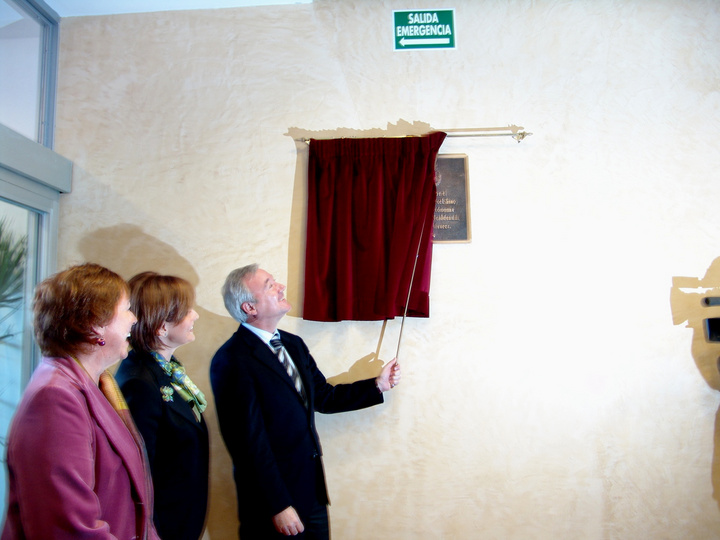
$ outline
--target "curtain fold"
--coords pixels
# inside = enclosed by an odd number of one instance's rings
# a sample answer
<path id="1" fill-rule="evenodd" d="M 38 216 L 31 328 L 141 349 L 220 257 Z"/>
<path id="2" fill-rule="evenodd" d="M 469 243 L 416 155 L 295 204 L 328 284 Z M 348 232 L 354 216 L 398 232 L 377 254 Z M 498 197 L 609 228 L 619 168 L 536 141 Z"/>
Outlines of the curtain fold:
<path id="1" fill-rule="evenodd" d="M 361 320 L 384 320 L 403 314 L 408 302 L 408 316 L 429 317 L 429 292 L 432 255 L 432 229 L 436 195 L 435 162 L 446 133 L 437 132 L 418 137 L 314 140 L 310 141 L 308 175 L 308 202 L 303 319 L 319 321 Z M 409 302 L 408 291 L 412 280 Z"/>

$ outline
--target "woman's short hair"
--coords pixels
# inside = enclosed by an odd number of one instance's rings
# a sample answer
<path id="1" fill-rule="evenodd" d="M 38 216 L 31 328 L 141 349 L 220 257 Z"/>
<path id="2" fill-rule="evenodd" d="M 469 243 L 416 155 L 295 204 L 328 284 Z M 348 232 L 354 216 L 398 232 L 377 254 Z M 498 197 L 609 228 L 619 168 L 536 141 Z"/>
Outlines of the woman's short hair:
<path id="1" fill-rule="evenodd" d="M 246 285 L 246 281 L 251 278 L 258 271 L 258 264 L 255 263 L 233 270 L 227 277 L 222 289 L 222 294 L 225 306 L 231 316 L 237 321 L 241 323 L 246 322 L 247 318 L 247 314 L 242 308 L 242 304 L 246 302 L 255 303 L 257 301 Z"/>
<path id="2" fill-rule="evenodd" d="M 153 272 L 142 272 L 129 280 L 130 292 L 130 308 L 137 318 L 137 323 L 132 327 L 130 340 L 133 348 L 146 351 L 157 351 L 162 345 L 158 333 L 164 322 L 175 324 L 183 320 L 193 308 L 195 301 L 195 294 L 193 286 L 186 280 L 175 276 L 163 275 Z"/>
<path id="3" fill-rule="evenodd" d="M 88 352 L 100 337 L 95 329 L 108 325 L 115 315 L 117 306 L 123 294 L 128 295 L 128 284 L 116 273 L 93 262 L 80 265 L 73 266 L 46 279 L 36 287 L 33 305 L 35 337 L 44 356 L 56 357 L 75 356 L 83 352 Z"/>

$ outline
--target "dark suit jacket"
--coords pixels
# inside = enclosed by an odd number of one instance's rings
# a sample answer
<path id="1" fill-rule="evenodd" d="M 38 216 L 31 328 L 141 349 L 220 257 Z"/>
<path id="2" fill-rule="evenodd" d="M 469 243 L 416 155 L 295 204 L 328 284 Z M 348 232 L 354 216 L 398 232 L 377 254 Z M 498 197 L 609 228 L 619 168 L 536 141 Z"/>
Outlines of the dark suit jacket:
<path id="1" fill-rule="evenodd" d="M 164 401 L 160 387 L 171 387 L 171 380 L 149 353 L 132 350 L 117 371 L 116 377 L 137 426 L 145 441 L 154 484 L 155 498 L 154 522 L 162 540 L 196 540 L 202 535 L 207 509 L 209 444 L 207 427 L 203 417 L 198 423 L 189 404 L 175 392 L 172 401 Z"/>
<path id="2" fill-rule="evenodd" d="M 271 526 L 271 517 L 292 505 L 302 519 L 317 501 L 326 504 L 328 500 L 321 461 L 322 451 L 315 424 L 314 412 L 333 413 L 360 409 L 384 402 L 372 379 L 333 386 L 326 382 L 301 337 L 281 331 L 282 341 L 297 367 L 308 396 L 310 407 L 306 409 L 291 380 L 270 348 L 252 332 L 241 325 L 237 331 L 216 353 L 211 364 L 210 375 L 221 432 L 233 461 L 241 528 Z"/>
<path id="3" fill-rule="evenodd" d="M 152 488 L 144 456 L 124 422 L 85 370 L 74 360 L 67 358 L 43 358 L 25 391 L 11 425 L 7 445 L 7 463 L 9 484 L 8 505 L 2 539 L 72 540 L 80 538 L 155 539 L 159 538 L 152 523 Z"/>

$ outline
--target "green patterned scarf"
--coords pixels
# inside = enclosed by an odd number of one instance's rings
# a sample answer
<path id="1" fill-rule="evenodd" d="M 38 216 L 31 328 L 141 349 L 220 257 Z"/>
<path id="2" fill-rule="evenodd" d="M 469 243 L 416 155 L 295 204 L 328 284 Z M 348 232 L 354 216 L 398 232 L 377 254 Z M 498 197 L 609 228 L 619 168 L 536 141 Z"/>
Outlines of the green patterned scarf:
<path id="1" fill-rule="evenodd" d="M 165 360 L 158 352 L 151 351 L 152 355 L 166 374 L 171 378 L 171 384 L 172 388 L 166 387 L 161 387 L 162 396 L 164 401 L 173 401 L 173 389 L 189 404 L 198 422 L 201 422 L 201 415 L 206 408 L 207 404 L 205 396 L 193 382 L 186 373 L 184 368 L 176 361 L 173 355 L 170 360 Z"/>

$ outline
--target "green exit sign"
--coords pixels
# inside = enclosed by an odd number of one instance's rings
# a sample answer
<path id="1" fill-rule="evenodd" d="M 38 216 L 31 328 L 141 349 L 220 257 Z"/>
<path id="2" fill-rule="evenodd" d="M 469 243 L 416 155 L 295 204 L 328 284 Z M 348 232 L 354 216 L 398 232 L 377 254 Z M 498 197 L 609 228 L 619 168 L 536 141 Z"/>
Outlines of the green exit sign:
<path id="1" fill-rule="evenodd" d="M 403 11 L 393 11 L 394 19 L 394 32 L 395 50 L 432 49 L 450 49 L 455 48 L 454 10 L 425 10 Z"/>

